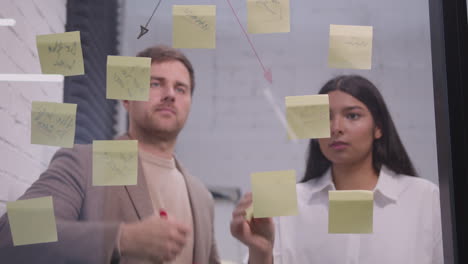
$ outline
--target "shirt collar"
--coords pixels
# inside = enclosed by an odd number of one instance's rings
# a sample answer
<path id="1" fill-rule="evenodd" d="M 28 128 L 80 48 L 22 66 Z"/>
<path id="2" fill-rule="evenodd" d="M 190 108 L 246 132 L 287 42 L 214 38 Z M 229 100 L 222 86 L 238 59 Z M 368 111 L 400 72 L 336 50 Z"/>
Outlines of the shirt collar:
<path id="1" fill-rule="evenodd" d="M 331 171 L 331 167 L 326 170 L 326 171 L 321 177 L 313 179 L 310 180 L 305 183 L 306 187 L 306 189 L 308 189 L 307 193 L 310 195 L 309 202 L 315 197 L 323 192 L 327 192 L 327 197 L 328 195 L 328 191 L 331 190 L 336 190 L 335 186 L 332 180 Z"/>
<path id="2" fill-rule="evenodd" d="M 393 201 L 396 202 L 398 197 L 401 192 L 401 187 L 399 183 L 398 175 L 394 172 L 388 168 L 386 166 L 382 165 L 379 175 L 379 178 L 376 187 L 374 188 L 374 192 L 377 192 L 388 198 Z"/>
<path id="3" fill-rule="evenodd" d="M 143 160 L 141 161 L 149 163 L 165 168 L 172 169 L 176 168 L 176 165 L 174 157 L 170 159 L 168 159 L 162 158 L 151 153 L 144 151 L 140 149 L 139 152 L 139 157 Z"/>
<path id="4" fill-rule="evenodd" d="M 374 189 L 374 193 L 377 193 L 395 202 L 401 192 L 401 188 L 398 182 L 398 175 L 386 167 L 387 166 L 382 165 L 379 175 L 379 178 L 376 186 Z M 310 200 L 316 196 L 326 190 L 328 196 L 328 191 L 332 190 L 336 190 L 335 186 L 332 179 L 331 170 L 331 166 L 321 177 L 311 180 L 306 183 L 307 188 L 310 195 Z"/>

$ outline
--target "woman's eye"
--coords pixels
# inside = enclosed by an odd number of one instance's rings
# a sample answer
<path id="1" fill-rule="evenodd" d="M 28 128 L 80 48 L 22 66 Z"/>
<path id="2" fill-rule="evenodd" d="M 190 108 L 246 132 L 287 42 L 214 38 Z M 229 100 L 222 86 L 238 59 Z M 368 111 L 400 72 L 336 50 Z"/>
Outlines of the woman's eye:
<path id="1" fill-rule="evenodd" d="M 151 83 L 150 82 L 150 87 L 158 87 L 161 85 L 159 83 L 155 82 Z"/>
<path id="2" fill-rule="evenodd" d="M 360 114 L 354 113 L 349 113 L 348 115 L 347 113 L 347 118 L 351 120 L 354 120 L 359 118 L 360 116 Z"/>

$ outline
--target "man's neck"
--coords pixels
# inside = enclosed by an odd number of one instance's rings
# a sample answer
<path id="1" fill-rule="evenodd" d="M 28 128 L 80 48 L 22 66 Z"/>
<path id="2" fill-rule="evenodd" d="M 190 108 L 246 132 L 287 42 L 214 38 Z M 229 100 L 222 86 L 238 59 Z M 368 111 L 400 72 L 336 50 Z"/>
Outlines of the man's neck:
<path id="1" fill-rule="evenodd" d="M 161 158 L 168 159 L 172 159 L 175 148 L 175 140 L 163 140 L 156 137 L 147 137 L 133 131 L 129 131 L 128 135 L 131 139 L 138 140 L 138 146 L 140 150 L 144 151 Z"/>
<path id="2" fill-rule="evenodd" d="M 337 190 L 373 190 L 376 185 L 378 180 L 378 176 L 373 167 L 372 163 L 372 159 L 371 159 L 356 164 L 344 165 L 339 165 L 333 164 L 332 169 L 333 180 Z"/>
<path id="3" fill-rule="evenodd" d="M 139 141 L 138 146 L 140 150 L 144 151 L 161 158 L 168 159 L 172 159 L 173 157 L 174 149 L 174 145 L 176 144 L 171 144 L 166 142 L 152 143 L 149 144 L 144 142 Z"/>

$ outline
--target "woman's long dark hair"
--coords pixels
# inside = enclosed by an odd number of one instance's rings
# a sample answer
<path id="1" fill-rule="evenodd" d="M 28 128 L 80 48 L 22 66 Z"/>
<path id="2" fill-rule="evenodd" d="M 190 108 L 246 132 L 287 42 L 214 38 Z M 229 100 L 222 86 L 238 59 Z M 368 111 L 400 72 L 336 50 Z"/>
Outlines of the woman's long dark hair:
<path id="1" fill-rule="evenodd" d="M 377 127 L 382 131 L 382 137 L 374 140 L 372 153 L 373 157 L 373 168 L 378 174 L 383 164 L 397 174 L 403 174 L 413 176 L 417 176 L 411 161 L 401 141 L 389 112 L 382 96 L 376 87 L 370 81 L 363 77 L 358 75 L 341 75 L 330 80 L 320 89 L 319 94 L 327 94 L 336 90 L 344 92 L 352 96 L 362 102 L 369 110 Z M 311 179 L 321 177 L 332 164 L 322 153 L 317 139 L 311 139 L 309 145 L 309 150 L 304 178 L 300 182 L 305 182 Z"/>

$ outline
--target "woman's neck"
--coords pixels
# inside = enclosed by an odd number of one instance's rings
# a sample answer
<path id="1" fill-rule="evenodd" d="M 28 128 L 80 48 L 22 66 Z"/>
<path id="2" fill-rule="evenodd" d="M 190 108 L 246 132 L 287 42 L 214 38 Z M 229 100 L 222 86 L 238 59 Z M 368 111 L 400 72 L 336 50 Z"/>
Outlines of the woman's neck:
<path id="1" fill-rule="evenodd" d="M 336 190 L 373 190 L 377 183 L 378 179 L 378 175 L 375 171 L 372 164 L 372 158 L 370 161 L 362 162 L 355 164 L 348 164 L 344 165 L 338 164 L 332 164 L 332 175 Z"/>

